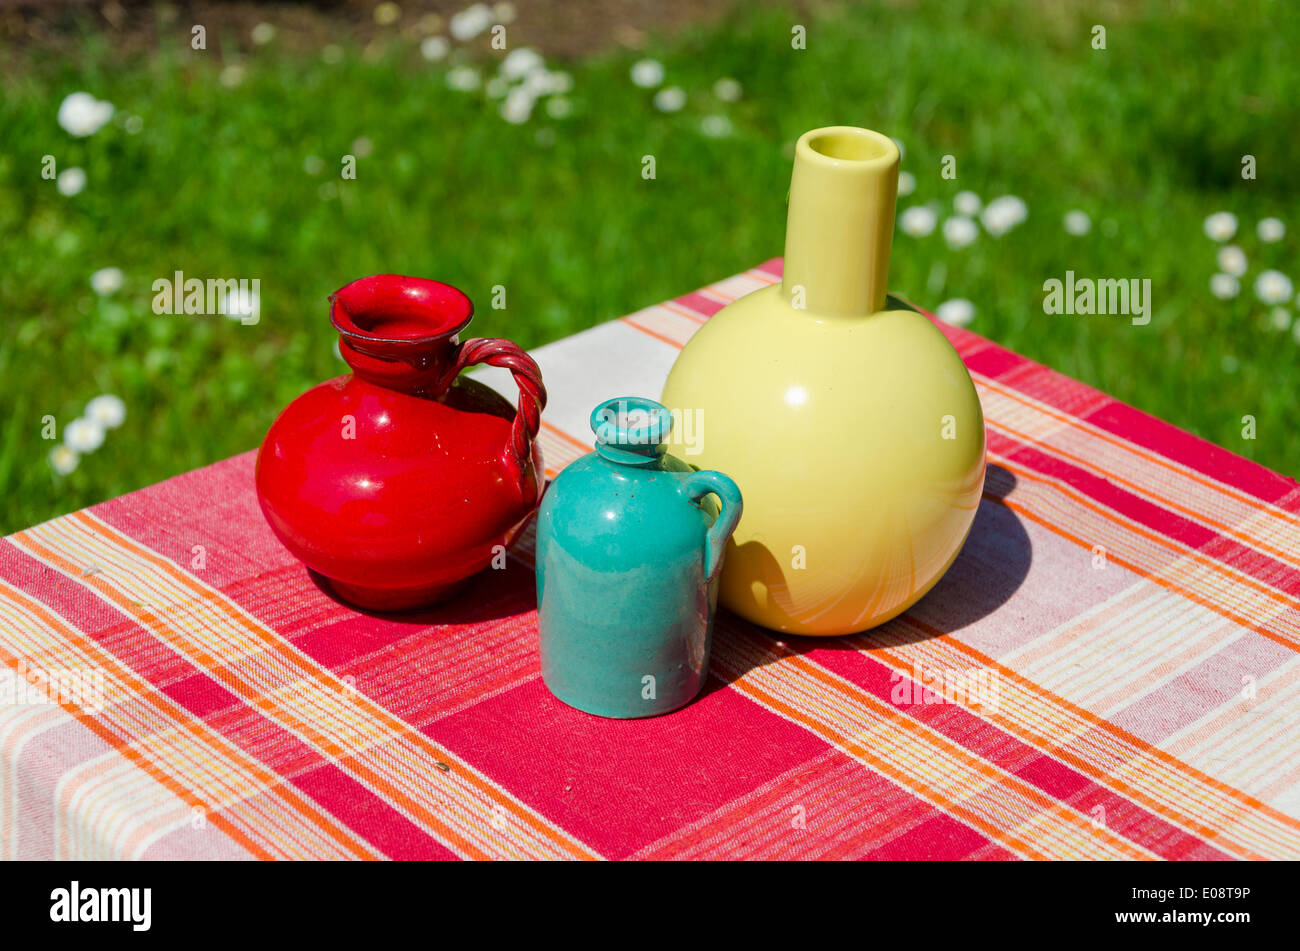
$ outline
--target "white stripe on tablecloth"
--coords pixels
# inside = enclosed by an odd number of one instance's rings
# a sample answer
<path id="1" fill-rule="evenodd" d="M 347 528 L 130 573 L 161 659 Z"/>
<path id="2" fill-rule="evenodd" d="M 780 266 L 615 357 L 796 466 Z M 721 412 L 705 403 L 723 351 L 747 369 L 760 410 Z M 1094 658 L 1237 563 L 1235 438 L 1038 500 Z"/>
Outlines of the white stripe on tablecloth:
<path id="1" fill-rule="evenodd" d="M 18 766 L 25 746 L 38 735 L 72 721 L 73 717 L 57 705 L 15 705 L 0 708 L 0 826 L 0 860 L 16 860 L 24 857 L 20 851 L 19 835 L 20 795 Z M 35 853 L 29 852 L 26 857 L 33 858 Z"/>

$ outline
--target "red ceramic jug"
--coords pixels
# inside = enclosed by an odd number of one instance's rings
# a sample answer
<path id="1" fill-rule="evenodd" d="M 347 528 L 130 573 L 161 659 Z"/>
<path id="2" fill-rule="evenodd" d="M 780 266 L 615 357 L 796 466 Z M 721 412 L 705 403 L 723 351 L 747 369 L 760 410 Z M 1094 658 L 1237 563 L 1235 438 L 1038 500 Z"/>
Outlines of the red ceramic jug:
<path id="1" fill-rule="evenodd" d="M 331 295 L 331 321 L 340 333 L 340 353 L 354 373 L 317 385 L 293 401 L 273 423 L 256 459 L 256 486 L 261 507 L 274 533 L 297 558 L 325 579 L 340 597 L 362 608 L 387 611 L 406 610 L 444 600 L 511 543 L 537 506 L 544 469 L 536 439 L 546 395 L 536 363 L 508 339 L 477 338 L 459 342 L 457 336 L 473 318 L 472 302 L 456 288 L 436 281 L 380 274 L 353 282 Z M 519 389 L 518 411 L 488 386 L 457 375 L 475 363 L 509 368 Z"/>

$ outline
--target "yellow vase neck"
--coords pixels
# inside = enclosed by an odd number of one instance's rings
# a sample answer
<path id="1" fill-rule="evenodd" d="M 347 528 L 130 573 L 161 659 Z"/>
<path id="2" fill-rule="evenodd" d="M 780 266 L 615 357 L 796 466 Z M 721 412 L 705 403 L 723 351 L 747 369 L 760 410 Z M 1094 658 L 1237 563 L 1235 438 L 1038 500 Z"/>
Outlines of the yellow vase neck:
<path id="1" fill-rule="evenodd" d="M 862 317 L 884 309 L 894 222 L 900 154 L 893 140 L 879 133 L 855 127 L 839 126 L 811 130 L 797 141 L 790 195 L 785 252 L 783 290 L 792 306 L 819 314 Z"/>

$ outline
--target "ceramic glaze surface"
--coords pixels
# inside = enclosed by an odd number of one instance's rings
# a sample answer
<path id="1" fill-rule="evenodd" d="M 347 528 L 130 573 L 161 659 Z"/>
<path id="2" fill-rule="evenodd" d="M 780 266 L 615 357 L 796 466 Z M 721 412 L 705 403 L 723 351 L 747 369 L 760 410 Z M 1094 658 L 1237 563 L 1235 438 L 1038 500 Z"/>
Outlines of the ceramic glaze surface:
<path id="1" fill-rule="evenodd" d="M 784 281 L 731 303 L 703 326 L 682 351 L 665 385 L 662 402 L 674 411 L 698 413 L 699 464 L 728 471 L 745 495 L 745 512 L 728 551 L 720 592 L 722 604 L 745 618 L 775 630 L 808 635 L 838 635 L 871 628 L 903 612 L 930 590 L 955 559 L 974 519 L 984 480 L 985 431 L 978 394 L 956 351 L 924 315 L 888 306 L 885 290 L 898 170 L 898 150 L 889 138 L 866 130 L 838 127 L 808 132 L 798 141 L 791 192 Z"/>
<path id="2" fill-rule="evenodd" d="M 628 396 L 599 405 L 592 416 L 598 449 L 567 466 L 547 491 L 538 516 L 536 561 L 541 663 L 544 682 L 554 695 L 569 705 L 600 716 L 622 718 L 653 716 L 682 707 L 698 693 L 707 674 L 718 575 L 727 540 L 741 513 L 741 497 L 733 481 L 718 472 L 700 472 L 663 450 L 672 419 L 655 402 Z M 640 416 L 643 425 L 619 425 L 613 416 L 623 407 Z"/>
<path id="3" fill-rule="evenodd" d="M 340 351 L 355 373 L 320 384 L 293 401 L 274 422 L 257 457 L 256 482 L 261 507 L 275 534 L 296 557 L 325 578 L 339 595 L 361 607 L 403 611 L 452 596 L 464 580 L 490 563 L 496 545 L 509 545 L 537 504 L 542 461 L 534 437 L 546 396 L 534 362 L 509 341 L 486 339 L 455 341 L 473 313 L 467 297 L 448 285 L 413 278 L 379 276 L 350 284 L 332 297 L 332 318 L 341 335 Z M 456 378 L 460 370 L 477 362 L 510 368 L 521 388 L 520 410 L 478 381 Z"/>

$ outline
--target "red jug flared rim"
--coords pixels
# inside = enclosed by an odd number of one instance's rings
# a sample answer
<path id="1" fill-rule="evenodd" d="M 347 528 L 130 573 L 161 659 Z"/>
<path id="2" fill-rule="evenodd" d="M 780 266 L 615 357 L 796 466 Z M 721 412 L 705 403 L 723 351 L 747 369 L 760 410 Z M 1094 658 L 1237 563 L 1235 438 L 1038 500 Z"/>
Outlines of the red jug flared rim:
<path id="1" fill-rule="evenodd" d="M 329 296 L 331 324 L 343 335 L 360 344 L 419 344 L 443 340 L 457 334 L 469 324 L 473 316 L 473 304 L 463 292 L 451 285 L 428 279 L 394 275 L 374 275 L 351 282 Z"/>

